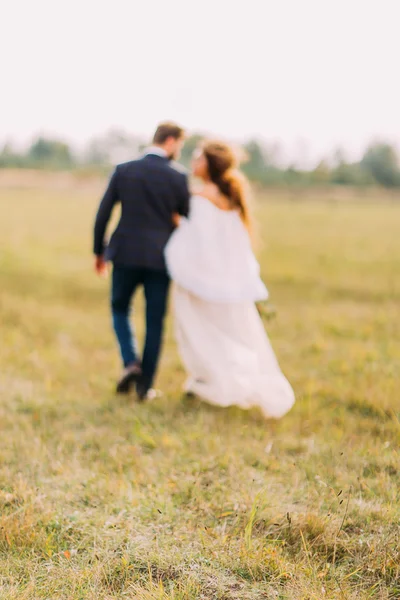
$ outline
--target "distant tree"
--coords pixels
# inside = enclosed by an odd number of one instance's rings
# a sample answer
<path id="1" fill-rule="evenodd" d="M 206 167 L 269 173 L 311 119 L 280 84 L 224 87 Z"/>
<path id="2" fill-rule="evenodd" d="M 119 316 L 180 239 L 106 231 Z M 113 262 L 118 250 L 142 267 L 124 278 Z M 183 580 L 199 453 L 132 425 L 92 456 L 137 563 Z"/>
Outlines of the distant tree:
<path id="1" fill-rule="evenodd" d="M 357 186 L 367 186 L 376 184 L 376 181 L 370 173 L 361 167 L 360 163 L 345 163 L 343 162 L 334 168 L 331 173 L 331 183 L 336 185 Z"/>
<path id="2" fill-rule="evenodd" d="M 181 158 L 181 162 L 187 167 L 189 167 L 192 157 L 194 151 L 203 138 L 202 134 L 193 134 L 186 139 L 182 152 Z"/>
<path id="3" fill-rule="evenodd" d="M 266 183 L 267 179 L 267 158 L 265 150 L 257 140 L 251 140 L 244 145 L 244 150 L 247 156 L 247 161 L 242 166 L 242 168 L 247 177 L 252 180 L 261 183 Z"/>
<path id="4" fill-rule="evenodd" d="M 0 168 L 12 168 L 19 167 L 23 166 L 24 158 L 22 155 L 15 150 L 11 142 L 6 142 L 0 152 Z"/>
<path id="5" fill-rule="evenodd" d="M 348 161 L 344 151 L 339 148 L 326 160 L 322 160 L 312 171 L 307 166 L 307 147 L 302 140 L 298 148 L 298 157 L 290 167 L 284 168 L 284 151 L 278 142 L 266 145 L 256 139 L 251 139 L 241 148 L 236 148 L 241 167 L 250 180 L 261 186 L 291 185 L 305 187 L 311 185 L 337 185 L 356 186 L 383 185 L 389 188 L 400 187 L 400 168 L 396 151 L 391 145 L 384 143 L 376 143 L 368 147 L 360 163 Z M 77 157 L 67 143 L 61 140 L 40 136 L 35 139 L 27 151 L 17 151 L 11 142 L 6 142 L 0 150 L 0 168 L 31 168 L 68 169 L 80 166 L 93 166 L 101 172 L 109 171 L 111 165 L 137 158 L 144 148 L 143 139 L 119 129 L 112 129 L 103 135 L 92 139 L 81 156 Z M 197 132 L 187 139 L 182 152 L 181 162 L 188 167 L 194 150 L 204 137 Z"/>
<path id="6" fill-rule="evenodd" d="M 330 178 L 330 170 L 329 166 L 325 160 L 322 160 L 310 174 L 311 180 L 314 183 L 320 185 L 328 185 Z"/>
<path id="7" fill-rule="evenodd" d="M 308 172 L 302 171 L 297 169 L 295 165 L 291 164 L 283 173 L 283 181 L 288 185 L 306 185 L 309 181 L 309 176 Z"/>
<path id="8" fill-rule="evenodd" d="M 356 183 L 354 179 L 354 169 L 352 165 L 345 162 L 341 162 L 332 170 L 331 177 L 331 182 L 335 184 L 342 185 L 352 185 Z"/>
<path id="9" fill-rule="evenodd" d="M 274 141 L 271 145 L 266 152 L 267 163 L 271 166 L 281 169 L 285 162 L 284 157 L 284 150 L 281 143 L 278 141 Z"/>
<path id="10" fill-rule="evenodd" d="M 393 187 L 400 186 L 400 175 L 398 159 L 395 149 L 388 144 L 378 143 L 370 146 L 366 151 L 360 163 L 362 169 L 368 173 L 380 184 L 386 187 Z"/>
<path id="11" fill-rule="evenodd" d="M 285 170 L 282 166 L 283 158 L 282 148 L 277 142 L 268 147 L 263 145 L 258 140 L 251 140 L 244 146 L 244 150 L 247 156 L 247 162 L 242 166 L 243 170 L 250 180 L 252 180 L 262 185 L 279 185 L 287 183 L 287 174 Z"/>
<path id="12" fill-rule="evenodd" d="M 366 186 L 376 184 L 376 181 L 372 175 L 364 169 L 361 166 L 359 162 L 352 162 L 348 161 L 344 150 L 340 148 L 334 152 L 332 161 L 333 165 L 330 180 L 333 185 L 358 186 Z"/>
<path id="13" fill-rule="evenodd" d="M 52 166 L 69 168 L 73 166 L 75 161 L 70 148 L 65 142 L 58 140 L 39 137 L 33 143 L 29 149 L 26 157 L 29 164 L 36 166 Z"/>

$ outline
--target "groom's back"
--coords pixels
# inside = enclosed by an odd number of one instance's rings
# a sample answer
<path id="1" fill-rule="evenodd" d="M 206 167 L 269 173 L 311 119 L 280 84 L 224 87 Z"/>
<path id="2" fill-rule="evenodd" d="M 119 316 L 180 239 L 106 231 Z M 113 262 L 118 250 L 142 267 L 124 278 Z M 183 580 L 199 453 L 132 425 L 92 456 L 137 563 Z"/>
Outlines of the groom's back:
<path id="1" fill-rule="evenodd" d="M 117 167 L 119 192 L 122 211 L 121 217 L 122 221 L 121 226 L 129 226 L 130 230 L 148 226 L 152 228 L 156 226 L 172 230 L 171 214 L 183 208 L 187 188 L 186 175 L 172 166 L 167 160 L 155 155 L 148 155 L 140 159 L 123 164 Z"/>
<path id="2" fill-rule="evenodd" d="M 189 194 L 186 174 L 166 159 L 155 154 L 149 154 L 140 159 L 122 164 L 117 167 L 110 183 L 111 193 L 116 201 L 121 203 L 121 219 L 111 239 L 107 254 L 107 258 L 116 264 L 157 269 L 165 269 L 164 248 L 173 230 L 172 215 L 176 212 L 187 216 L 189 201 Z"/>

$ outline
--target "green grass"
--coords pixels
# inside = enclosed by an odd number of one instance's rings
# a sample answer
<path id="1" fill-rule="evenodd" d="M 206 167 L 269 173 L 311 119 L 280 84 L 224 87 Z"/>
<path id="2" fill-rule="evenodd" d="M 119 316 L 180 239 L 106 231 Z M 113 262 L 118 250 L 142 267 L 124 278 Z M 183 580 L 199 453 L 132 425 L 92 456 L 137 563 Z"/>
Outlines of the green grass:
<path id="1" fill-rule="evenodd" d="M 152 404 L 140 405 L 112 394 L 119 364 L 108 313 L 108 284 L 92 274 L 91 227 L 100 189 L 82 183 L 64 188 L 0 189 L 0 600 L 108 600 L 127 597 L 146 600 L 373 599 L 400 598 L 399 486 L 400 270 L 400 203 L 376 202 L 259 202 L 259 218 L 265 244 L 260 254 L 264 276 L 272 296 L 266 326 L 279 359 L 298 396 L 294 410 L 280 422 L 265 422 L 257 411 L 220 410 L 181 398 L 180 388 L 184 378 L 173 341 L 171 322 L 158 383 L 166 397 Z M 137 317 L 140 334 L 141 303 L 139 299 Z"/>

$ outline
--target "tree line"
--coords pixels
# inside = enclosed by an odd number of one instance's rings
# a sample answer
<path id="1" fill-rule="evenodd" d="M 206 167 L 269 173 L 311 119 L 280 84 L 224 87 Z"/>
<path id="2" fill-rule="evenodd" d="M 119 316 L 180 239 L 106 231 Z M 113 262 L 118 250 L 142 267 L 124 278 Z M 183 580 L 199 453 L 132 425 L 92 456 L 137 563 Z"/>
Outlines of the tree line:
<path id="1" fill-rule="evenodd" d="M 398 156 L 394 147 L 388 143 L 380 142 L 371 144 L 365 151 L 360 161 L 354 162 L 347 160 L 344 153 L 339 150 L 328 160 L 321 160 L 314 168 L 307 170 L 298 168 L 294 165 L 282 166 L 279 159 L 279 148 L 275 145 L 268 146 L 253 138 L 243 145 L 243 156 L 242 169 L 250 180 L 262 186 L 297 185 L 328 185 L 361 186 L 379 185 L 389 188 L 400 188 L 400 172 Z M 137 157 L 145 146 L 143 139 L 115 130 L 91 140 L 80 153 L 63 140 L 42 136 L 37 137 L 25 151 L 17 151 L 11 143 L 6 143 L 0 151 L 0 168 L 60 169 L 64 170 L 88 168 L 103 171 L 109 170 L 113 165 Z M 193 150 L 201 139 L 201 135 L 191 135 L 186 143 L 182 155 L 182 162 L 188 167 Z"/>

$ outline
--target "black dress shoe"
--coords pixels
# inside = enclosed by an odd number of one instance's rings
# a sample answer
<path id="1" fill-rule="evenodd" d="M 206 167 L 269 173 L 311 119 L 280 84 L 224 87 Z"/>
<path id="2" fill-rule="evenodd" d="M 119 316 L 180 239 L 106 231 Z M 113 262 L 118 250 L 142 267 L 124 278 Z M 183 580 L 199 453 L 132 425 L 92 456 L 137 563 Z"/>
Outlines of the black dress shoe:
<path id="1" fill-rule="evenodd" d="M 135 364 L 126 368 L 121 378 L 117 384 L 116 391 L 119 394 L 128 394 L 130 391 L 132 386 L 138 381 L 141 376 L 142 372 L 141 368 L 139 364 Z"/>
<path id="2" fill-rule="evenodd" d="M 145 402 L 148 389 L 148 388 L 138 383 L 136 386 L 136 391 L 137 397 L 140 402 Z"/>

